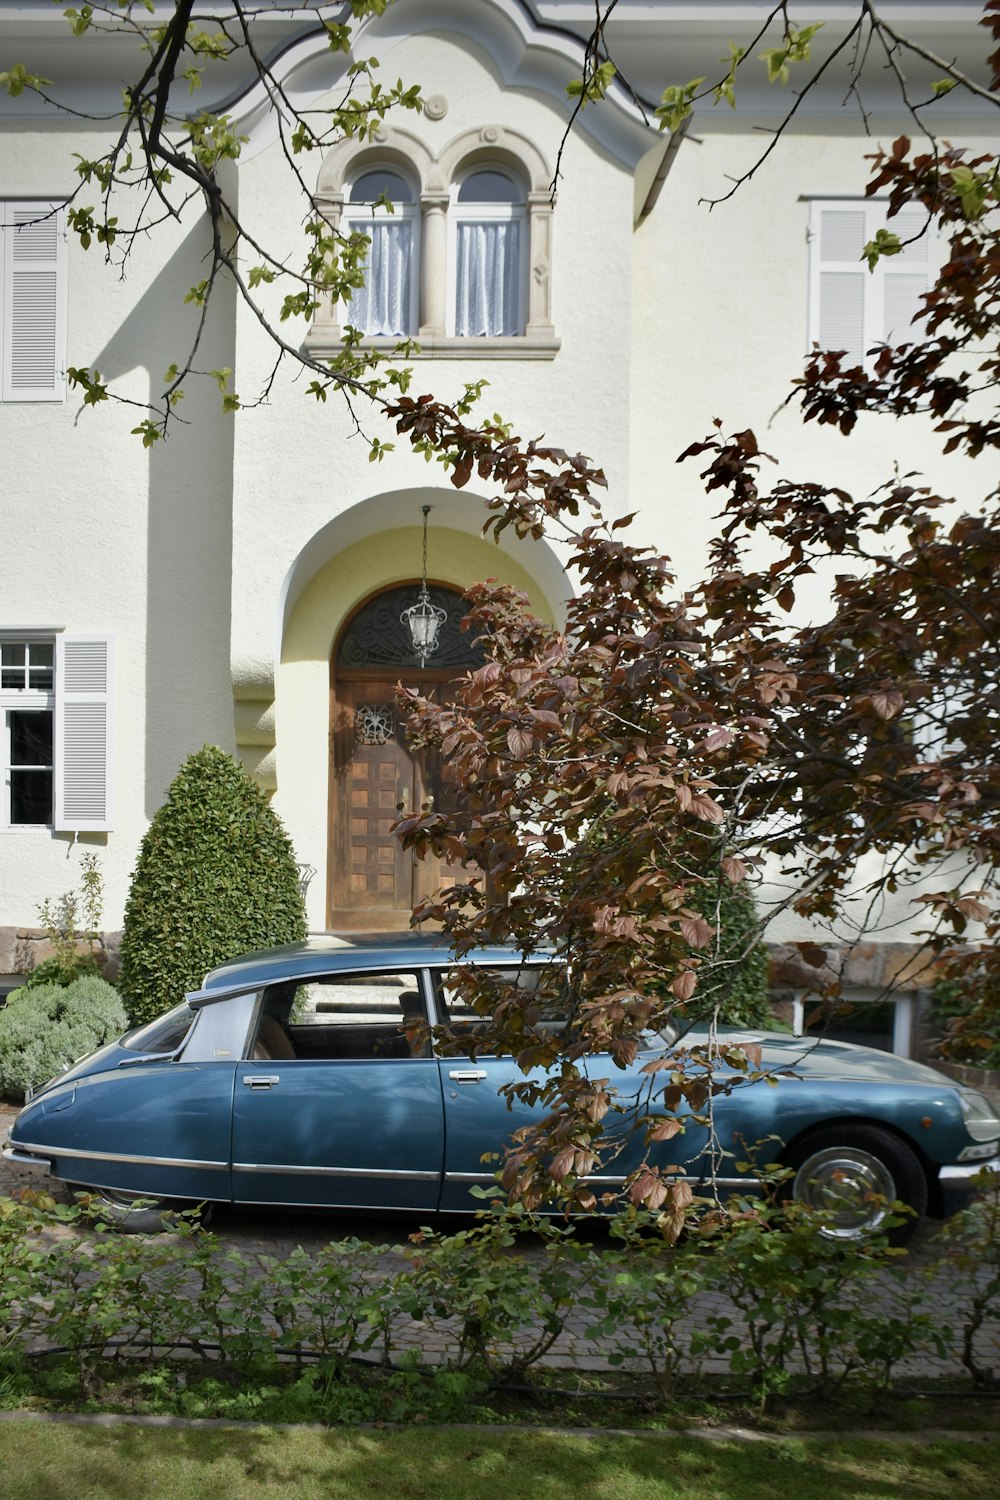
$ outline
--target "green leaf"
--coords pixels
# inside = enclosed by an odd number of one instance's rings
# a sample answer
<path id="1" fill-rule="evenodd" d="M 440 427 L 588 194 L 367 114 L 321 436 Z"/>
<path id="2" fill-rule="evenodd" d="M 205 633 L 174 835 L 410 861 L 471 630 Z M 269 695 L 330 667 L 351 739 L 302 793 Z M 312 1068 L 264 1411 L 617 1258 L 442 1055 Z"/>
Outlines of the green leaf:
<path id="1" fill-rule="evenodd" d="M 604 98 L 617 73 L 616 65 L 609 59 L 604 59 L 586 78 L 573 80 L 567 86 L 566 91 L 569 98 L 579 98 L 583 107 L 592 102 L 596 102 Z"/>
<path id="2" fill-rule="evenodd" d="M 691 115 L 693 101 L 699 87 L 705 81 L 704 77 L 699 77 L 682 86 L 673 85 L 664 90 L 661 103 L 655 111 L 661 129 L 676 130 Z"/>
<path id="3" fill-rule="evenodd" d="M 10 96 L 17 97 L 27 88 L 36 90 L 53 82 L 36 74 L 29 73 L 22 64 L 16 64 L 10 69 L 0 72 L 0 87 L 4 87 Z"/>
<path id="4" fill-rule="evenodd" d="M 866 260 L 870 270 L 874 271 L 881 257 L 899 254 L 902 248 L 898 235 L 885 229 L 879 229 L 876 234 L 874 240 L 868 242 L 863 249 L 861 259 Z"/>
<path id="5" fill-rule="evenodd" d="M 950 78 L 944 78 L 933 81 L 930 86 L 932 94 L 936 97 L 946 94 L 957 87 L 957 81 Z"/>
<path id="6" fill-rule="evenodd" d="M 144 448 L 148 449 L 163 436 L 162 431 L 153 420 L 147 418 L 132 430 L 133 435 L 141 435 Z"/>

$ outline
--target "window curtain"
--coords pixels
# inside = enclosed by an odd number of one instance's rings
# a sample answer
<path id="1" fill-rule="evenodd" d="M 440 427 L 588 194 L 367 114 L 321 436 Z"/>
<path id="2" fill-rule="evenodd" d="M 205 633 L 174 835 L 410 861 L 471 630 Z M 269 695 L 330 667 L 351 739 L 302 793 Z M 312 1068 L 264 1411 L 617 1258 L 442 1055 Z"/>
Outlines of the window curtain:
<path id="1" fill-rule="evenodd" d="M 464 337 L 515 335 L 519 333 L 518 316 L 520 268 L 519 223 L 509 221 L 496 223 L 460 223 L 457 228 L 456 307 L 455 334 Z"/>
<path id="2" fill-rule="evenodd" d="M 388 222 L 370 220 L 351 223 L 351 229 L 365 233 L 371 239 L 365 271 L 366 285 L 355 291 L 350 301 L 347 323 L 369 335 L 403 336 L 411 332 L 410 303 L 412 224 L 404 220 Z"/>

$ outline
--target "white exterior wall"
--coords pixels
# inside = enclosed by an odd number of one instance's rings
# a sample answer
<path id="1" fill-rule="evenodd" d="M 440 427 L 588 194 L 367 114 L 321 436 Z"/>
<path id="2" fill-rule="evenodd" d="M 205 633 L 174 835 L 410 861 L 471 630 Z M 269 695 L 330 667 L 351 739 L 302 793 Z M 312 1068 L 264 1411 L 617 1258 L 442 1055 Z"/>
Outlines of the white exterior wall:
<path id="1" fill-rule="evenodd" d="M 767 140 L 759 136 L 706 131 L 701 140 L 682 143 L 653 214 L 637 229 L 633 244 L 633 356 L 630 374 L 634 439 L 630 452 L 630 501 L 676 563 L 682 582 L 696 580 L 722 497 L 706 496 L 698 477 L 703 461 L 675 462 L 684 448 L 708 435 L 717 416 L 726 434 L 752 427 L 762 448 L 779 462 L 762 464 L 762 485 L 783 477 L 833 482 L 862 498 L 891 477 L 895 461 L 903 474 L 915 469 L 943 494 L 974 495 L 984 482 L 983 464 L 941 454 L 942 443 L 926 420 L 862 417 L 848 438 L 833 427 L 804 422 L 797 404 L 783 405 L 807 358 L 809 198 L 818 196 L 863 199 L 874 141 L 842 134 L 793 133 L 784 139 L 770 161 L 729 201 L 710 210 L 701 200 L 728 192 L 732 178 L 751 167 Z M 990 143 L 973 139 L 967 143 L 978 151 Z"/>
<path id="2" fill-rule="evenodd" d="M 104 923 L 118 927 L 139 842 L 181 760 L 208 739 L 232 748 L 232 712 L 227 669 L 230 551 L 230 430 L 221 416 L 202 402 L 193 402 L 167 440 L 147 451 L 130 431 L 143 412 L 109 403 L 83 409 L 81 393 L 68 392 L 65 403 L 0 404 L 0 627 L 59 626 L 72 633 L 113 633 L 116 642 L 113 830 L 108 834 L 80 834 L 79 847 L 97 853 L 105 888 Z M 103 252 L 95 243 L 86 254 L 71 235 L 68 256 L 68 366 L 93 366 L 125 396 L 144 403 L 178 350 L 177 332 L 194 314 L 182 306 L 184 291 L 199 278 L 203 241 L 195 213 L 190 226 L 136 246 L 128 277 L 124 282 L 102 264 Z M 0 832 L 0 926 L 36 925 L 38 903 L 79 887 L 79 861 L 73 836 L 38 826 Z M 0 131 L 0 198 L 66 197 L 74 186 L 74 151 L 98 153 L 97 139 L 64 130 L 15 131 L 7 121 Z M 210 334 L 202 355 L 220 364 L 229 363 L 224 335 Z"/>
<path id="3" fill-rule="evenodd" d="M 0 406 L 0 625 L 115 633 L 117 644 L 115 821 L 110 835 L 81 835 L 80 846 L 98 850 L 106 889 L 105 926 L 119 926 L 138 843 L 182 759 L 206 741 L 237 749 L 275 792 L 300 858 L 319 872 L 310 891 L 310 921 L 321 924 L 326 857 L 329 652 L 340 624 L 365 594 L 419 572 L 419 505 L 431 503 L 431 575 L 458 585 L 492 572 L 526 588 L 542 612 L 556 618 L 567 587 L 554 550 L 505 540 L 500 551 L 477 540 L 482 518 L 476 481 L 458 493 L 403 440 L 378 466 L 337 398 L 317 405 L 289 366 L 281 371 L 266 405 L 230 418 L 202 387 L 181 410 L 168 440 L 147 451 L 130 431 L 143 414 L 108 403 L 92 412 L 70 393 L 65 404 Z M 634 231 L 638 147 L 634 121 L 598 127 L 619 154 L 596 142 L 591 111 L 566 141 L 552 231 L 552 316 L 560 347 L 554 359 L 480 360 L 472 340 L 468 359 L 415 358 L 412 390 L 452 400 L 468 381 L 488 377 L 481 413 L 500 412 L 522 436 L 585 452 L 606 469 L 610 511 L 638 510 L 644 535 L 675 557 L 683 583 L 697 577 L 717 502 L 704 497 L 695 460 L 678 467 L 675 457 L 719 416 L 728 432 L 752 426 L 785 475 L 827 478 L 863 494 L 890 476 L 894 456 L 950 493 L 970 483 L 968 466 L 942 458 L 926 427 L 865 419 L 849 440 L 779 408 L 806 354 L 808 195 L 862 196 L 872 142 L 844 133 L 793 133 L 737 197 L 710 212 L 697 200 L 728 188 L 727 177 L 751 164 L 764 138 L 721 111 L 681 145 L 652 215 Z M 443 118 L 402 113 L 396 122 L 437 155 L 460 134 L 494 124 L 526 136 L 554 168 L 569 110 L 550 79 L 555 48 L 519 62 L 512 29 L 495 31 L 490 50 L 454 33 L 405 35 L 406 16 L 429 16 L 425 1 L 401 0 L 370 33 L 384 73 L 447 100 Z M 194 210 L 188 223 L 137 243 L 125 282 L 70 239 L 68 364 L 89 364 L 140 404 L 185 347 L 183 333 L 196 317 L 182 296 L 203 274 L 204 222 Z M 96 139 L 72 125 L 42 126 L 6 111 L 0 124 L 0 198 L 68 195 L 74 184 L 74 152 L 98 154 Z M 79 883 L 70 836 L 29 828 L 0 835 L 0 927 L 33 924 L 38 903 Z M 240 216 L 265 244 L 300 258 L 302 207 L 279 147 L 256 124 L 239 170 Z M 250 311 L 222 296 L 198 360 L 201 368 L 232 367 L 239 398 L 252 403 L 273 366 L 273 350 Z M 451 6 L 456 26 L 485 25 L 495 6 Z M 360 408 L 366 434 L 394 439 L 377 415 Z M 319 154 L 297 159 L 316 182 Z M 651 130 L 648 150 L 659 153 L 664 139 Z M 295 341 L 306 327 L 281 326 Z"/>

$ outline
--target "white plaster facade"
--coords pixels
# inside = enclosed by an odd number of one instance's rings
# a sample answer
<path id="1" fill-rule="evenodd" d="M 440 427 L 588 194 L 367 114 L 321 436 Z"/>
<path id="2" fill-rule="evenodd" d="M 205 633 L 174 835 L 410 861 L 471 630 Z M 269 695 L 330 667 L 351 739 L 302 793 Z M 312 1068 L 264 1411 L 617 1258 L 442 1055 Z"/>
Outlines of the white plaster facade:
<path id="1" fill-rule="evenodd" d="M 320 872 L 308 889 L 309 924 L 325 926 L 329 818 L 330 656 L 340 628 L 365 597 L 419 573 L 420 506 L 431 504 L 431 573 L 456 588 L 496 575 L 526 590 L 540 612 L 556 619 L 569 586 L 554 550 L 544 545 L 484 543 L 476 483 L 457 493 L 403 444 L 376 466 L 339 403 L 317 404 L 283 371 L 264 406 L 229 417 L 201 396 L 165 442 L 144 450 L 120 407 L 84 411 L 72 391 L 62 401 L 0 404 L 0 635 L 37 630 L 114 636 L 117 651 L 113 702 L 114 808 L 110 830 L 76 833 L 43 825 L 0 829 L 0 931 L 35 925 L 38 903 L 77 883 L 79 847 L 97 849 L 106 890 L 105 926 L 119 926 L 138 843 L 182 759 L 207 740 L 237 751 L 273 795 L 302 863 Z M 577 73 L 593 6 L 552 0 L 400 0 L 361 32 L 357 52 L 378 55 L 385 76 L 419 82 L 435 108 L 400 120 L 394 146 L 411 152 L 428 213 L 438 212 L 459 143 L 480 139 L 485 162 L 518 140 L 537 214 L 530 248 L 546 293 L 533 292 L 534 337 L 464 342 L 428 333 L 413 385 L 447 399 L 484 374 L 491 381 L 484 402 L 521 432 L 589 453 L 605 467 L 613 509 L 639 512 L 644 533 L 674 557 L 682 577 L 695 576 L 713 515 L 692 465 L 674 459 L 719 416 L 730 431 L 753 425 L 788 474 L 836 473 L 839 483 L 865 493 L 889 474 L 893 458 L 959 494 L 967 479 L 922 429 L 864 422 L 849 442 L 780 406 L 808 348 L 809 200 L 861 196 L 871 144 L 838 99 L 815 105 L 746 188 L 711 212 L 698 200 L 717 194 L 760 150 L 755 129 L 776 103 L 751 91 L 740 111 L 701 113 L 675 154 L 621 90 L 583 114 L 565 142 L 555 207 L 538 194 L 545 171 L 551 177 L 569 117 L 564 84 Z M 68 245 L 67 364 L 95 367 L 139 403 L 177 354 L 204 249 L 205 221 L 197 211 L 136 248 L 124 281 L 100 267 L 100 250 Z M 765 6 L 621 3 L 615 24 L 633 84 L 654 101 L 663 85 L 705 72 Z M 101 130 L 52 116 L 24 99 L 5 102 L 0 117 L 0 200 L 65 199 L 73 189 L 75 151 L 97 154 Z M 43 70 L 82 104 L 112 98 L 129 68 L 110 45 L 66 43 L 48 4 L 7 5 L 0 17 L 1 50 Z M 295 249 L 299 210 L 259 92 L 229 104 L 248 141 L 237 168 L 240 214 L 269 245 Z M 201 357 L 204 368 L 232 367 L 234 389 L 250 400 L 273 359 L 261 327 L 231 293 L 217 304 Z M 296 102 L 318 108 L 334 94 L 347 59 L 330 54 L 301 21 L 274 23 L 282 73 Z M 899 4 L 893 8 L 940 45 L 950 20 L 975 42 L 976 6 Z M 336 195 L 344 164 L 305 160 L 320 187 Z M 954 105 L 953 138 L 975 146 L 981 121 Z M 887 107 L 874 125 L 889 140 L 900 122 Z M 318 349 L 337 337 L 321 317 L 311 336 Z M 850 7 L 819 2 L 832 29 Z"/>

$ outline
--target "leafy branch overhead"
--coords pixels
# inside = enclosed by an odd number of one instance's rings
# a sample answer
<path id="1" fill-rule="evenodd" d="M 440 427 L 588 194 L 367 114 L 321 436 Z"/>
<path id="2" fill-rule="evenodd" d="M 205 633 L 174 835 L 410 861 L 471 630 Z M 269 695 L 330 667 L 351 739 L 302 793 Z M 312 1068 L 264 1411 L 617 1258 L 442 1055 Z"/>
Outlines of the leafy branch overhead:
<path id="1" fill-rule="evenodd" d="M 178 0 L 168 20 L 158 25 L 152 0 L 110 0 L 65 12 L 73 34 L 131 35 L 144 62 L 137 79 L 125 89 L 121 113 L 105 117 L 83 114 L 62 104 L 52 82 L 18 64 L 0 74 L 0 86 L 13 96 L 32 93 L 59 112 L 108 128 L 112 143 L 97 157 L 76 156 L 77 187 L 68 205 L 68 224 L 82 248 L 103 247 L 107 262 L 125 272 L 138 243 L 193 210 L 204 210 L 210 241 L 205 275 L 184 298 L 199 314 L 185 354 L 177 358 L 148 407 L 109 388 L 95 368 L 75 367 L 68 373 L 89 406 L 109 399 L 146 410 L 134 431 L 148 447 L 166 434 L 191 379 L 215 379 L 215 372 L 201 368 L 199 353 L 218 288 L 232 285 L 275 349 L 275 365 L 261 392 L 247 400 L 226 389 L 222 409 L 232 412 L 265 400 L 279 367 L 287 360 L 314 373 L 313 395 L 337 389 L 379 400 L 387 387 L 406 389 L 410 371 L 385 365 L 391 357 L 347 337 L 342 352 L 332 360 L 314 359 L 284 326 L 302 318 L 308 323 L 325 300 L 345 303 L 363 282 L 369 239 L 363 233 L 335 233 L 324 216 L 304 170 L 304 159 L 344 139 L 369 140 L 390 111 L 421 109 L 419 86 L 379 81 L 377 59 L 350 62 L 339 99 L 322 112 L 299 112 L 256 42 L 256 23 L 287 7 L 232 1 L 211 18 L 212 30 L 205 30 L 194 0 Z M 301 197 L 305 250 L 298 265 L 262 238 L 242 214 L 228 168 L 239 160 L 247 139 L 226 114 L 191 107 L 208 70 L 232 64 L 234 59 L 249 65 L 266 94 L 289 175 Z M 331 53 L 349 52 L 353 28 L 338 21 L 323 20 Z M 390 0 L 351 0 L 356 24 L 383 13 Z"/>

